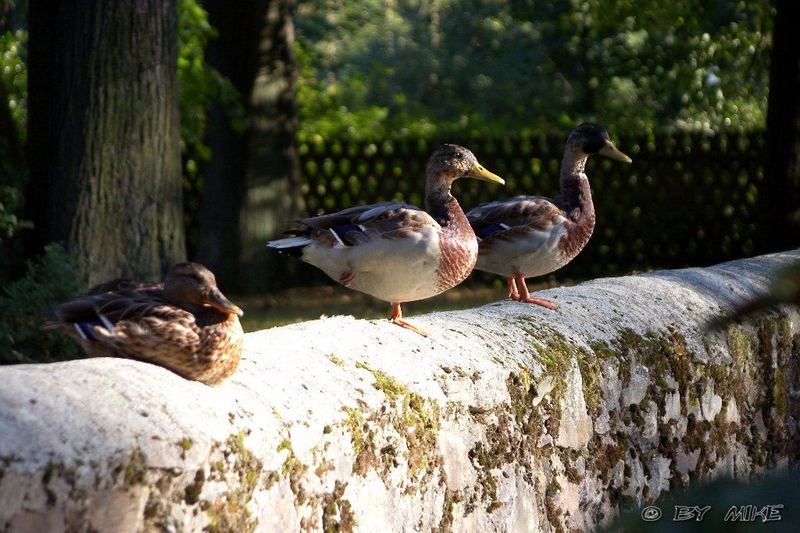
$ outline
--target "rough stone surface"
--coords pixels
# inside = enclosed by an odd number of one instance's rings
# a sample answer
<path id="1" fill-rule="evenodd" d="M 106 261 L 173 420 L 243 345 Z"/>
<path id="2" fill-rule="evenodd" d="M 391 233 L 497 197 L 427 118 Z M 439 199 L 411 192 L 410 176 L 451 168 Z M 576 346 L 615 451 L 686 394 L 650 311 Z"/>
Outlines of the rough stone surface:
<path id="1" fill-rule="evenodd" d="M 0 530 L 54 532 L 72 530 L 262 531 L 317 530 L 554 531 L 584 529 L 610 520 L 622 505 L 652 501 L 665 491 L 723 475 L 744 478 L 797 460 L 799 315 L 796 308 L 784 307 L 714 333 L 704 332 L 703 321 L 764 290 L 776 269 L 800 259 L 796 251 L 701 268 L 598 280 L 543 293 L 560 304 L 559 311 L 505 301 L 470 310 L 417 316 L 412 320 L 431 334 L 427 339 L 385 322 L 336 317 L 248 334 L 240 371 L 217 389 L 185 380 L 159 367 L 115 358 L 0 368 Z"/>

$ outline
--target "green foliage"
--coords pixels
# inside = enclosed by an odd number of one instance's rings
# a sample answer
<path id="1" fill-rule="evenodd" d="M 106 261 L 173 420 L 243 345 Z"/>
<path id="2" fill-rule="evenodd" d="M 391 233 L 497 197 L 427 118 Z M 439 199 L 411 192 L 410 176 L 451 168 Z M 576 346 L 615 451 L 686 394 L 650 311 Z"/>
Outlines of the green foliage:
<path id="1" fill-rule="evenodd" d="M 17 132 L 24 135 L 27 109 L 27 31 L 20 29 L 0 32 L 0 81 L 7 98 L 7 104 L 15 123 Z"/>
<path id="2" fill-rule="evenodd" d="M 25 276 L 5 286 L 0 297 L 0 363 L 45 362 L 81 357 L 82 352 L 76 343 L 61 333 L 40 330 L 47 310 L 77 295 L 85 288 L 77 280 L 73 266 L 65 250 L 59 245 L 52 244 L 36 259 L 28 263 Z"/>
<path id="3" fill-rule="evenodd" d="M 217 36 L 216 30 L 209 24 L 207 14 L 196 0 L 179 0 L 178 35 L 179 46 L 178 55 L 178 68 L 182 150 L 184 154 L 186 172 L 192 175 L 196 173 L 198 160 L 208 160 L 211 156 L 210 149 L 203 141 L 207 126 L 206 109 L 213 103 L 218 102 L 222 104 L 234 129 L 242 132 L 245 127 L 245 114 L 238 93 L 229 80 L 207 65 L 204 58 L 204 50 L 207 42 Z"/>
<path id="4" fill-rule="evenodd" d="M 22 205 L 22 189 L 27 179 L 27 174 L 22 166 L 20 153 L 12 154 L 12 145 L 17 152 L 24 141 L 26 115 L 27 81 L 26 53 L 27 45 L 27 32 L 22 29 L 0 31 L 0 93 L 5 101 L 0 101 L 0 106 L 6 106 L 0 112 L 7 113 L 12 123 L 7 125 L 8 131 L 3 131 L 0 135 L 0 245 L 7 250 L 11 239 L 21 230 L 32 227 L 31 223 L 19 217 Z M 0 263 L 4 263 L 6 258 L 4 253 Z"/>
<path id="5" fill-rule="evenodd" d="M 728 128 L 745 129 L 764 126 L 772 10 L 768 0 L 676 0 L 559 0 L 549 1 L 415 0 L 387 3 L 376 0 L 341 2 L 332 10 L 329 0 L 301 0 L 297 19 L 301 140 L 345 134 L 356 139 L 458 133 L 497 137 L 527 131 L 562 131 L 587 118 L 603 121 L 617 131 L 689 130 L 710 132 Z"/>
<path id="6" fill-rule="evenodd" d="M 18 231 L 33 227 L 31 222 L 18 217 L 22 202 L 22 196 L 20 188 L 6 185 L 0 185 L 0 242 L 6 239 L 14 237 Z M 0 166 L 4 166 L 4 162 L 0 160 Z"/>

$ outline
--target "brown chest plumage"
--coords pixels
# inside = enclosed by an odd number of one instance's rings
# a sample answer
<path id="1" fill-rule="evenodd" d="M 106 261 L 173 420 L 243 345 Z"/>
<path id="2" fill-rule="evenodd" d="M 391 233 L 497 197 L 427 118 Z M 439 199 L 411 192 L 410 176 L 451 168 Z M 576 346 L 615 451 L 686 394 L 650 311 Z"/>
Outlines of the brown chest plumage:
<path id="1" fill-rule="evenodd" d="M 478 253 L 478 246 L 477 239 L 467 219 L 456 202 L 454 207 L 449 224 L 443 228 L 440 238 L 440 249 L 441 255 L 439 265 L 437 269 L 437 289 L 441 292 L 449 289 L 459 284 L 467 278 L 475 266 Z"/>
<path id="2" fill-rule="evenodd" d="M 574 176 L 562 179 L 562 194 L 557 200 L 558 206 L 566 212 L 567 220 L 565 224 L 566 234 L 559 240 L 559 248 L 564 264 L 576 257 L 587 244 L 594 230 L 596 219 L 589 182 L 583 173 Z"/>
<path id="3" fill-rule="evenodd" d="M 238 366 L 243 348 L 244 334 L 238 318 L 234 315 L 228 315 L 226 319 L 220 323 L 202 327 L 200 336 L 201 340 L 199 350 L 194 354 L 183 354 L 175 363 L 176 371 L 188 378 L 206 383 L 210 385 L 216 385 L 232 374 Z"/>
<path id="4" fill-rule="evenodd" d="M 559 241 L 559 247 L 564 263 L 567 263 L 576 257 L 586 245 L 590 239 L 595 226 L 595 217 L 593 213 L 591 216 L 583 217 L 576 222 L 570 220 L 565 223 L 566 233 Z"/>

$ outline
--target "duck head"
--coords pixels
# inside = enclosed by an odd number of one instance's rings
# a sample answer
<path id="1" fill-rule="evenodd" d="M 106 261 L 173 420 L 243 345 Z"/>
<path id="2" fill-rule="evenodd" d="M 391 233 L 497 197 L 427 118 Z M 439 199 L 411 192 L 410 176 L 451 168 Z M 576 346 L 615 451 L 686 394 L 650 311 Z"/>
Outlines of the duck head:
<path id="1" fill-rule="evenodd" d="M 197 263 L 185 262 L 173 266 L 167 274 L 164 280 L 164 295 L 167 300 L 181 308 L 189 310 L 200 308 L 212 308 L 223 313 L 236 315 L 241 317 L 244 311 L 227 299 L 217 287 L 215 276 L 209 269 Z"/>
<path id="2" fill-rule="evenodd" d="M 432 153 L 427 162 L 426 173 L 429 181 L 444 182 L 449 186 L 455 180 L 461 178 L 473 178 L 503 185 L 505 183 L 503 179 L 483 167 L 471 151 L 461 146 L 453 144 L 443 144 Z"/>
<path id="3" fill-rule="evenodd" d="M 571 131 L 567 139 L 567 147 L 578 149 L 586 155 L 600 154 L 615 160 L 627 163 L 631 163 L 632 159 L 621 151 L 613 144 L 607 131 L 602 125 L 591 123 L 582 123 Z"/>

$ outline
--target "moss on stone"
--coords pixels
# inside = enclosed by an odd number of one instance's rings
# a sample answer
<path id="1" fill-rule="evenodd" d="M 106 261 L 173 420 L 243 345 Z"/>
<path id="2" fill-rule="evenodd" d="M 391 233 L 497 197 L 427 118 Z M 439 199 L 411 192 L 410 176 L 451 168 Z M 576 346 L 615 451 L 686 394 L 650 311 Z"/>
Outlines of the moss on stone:
<path id="1" fill-rule="evenodd" d="M 325 495 L 323 499 L 322 528 L 325 533 L 348 533 L 353 531 L 357 524 L 356 520 L 349 501 L 343 497 L 347 484 L 336 479 L 333 492 Z"/>
<path id="2" fill-rule="evenodd" d="M 185 459 L 187 451 L 191 449 L 193 445 L 193 440 L 187 437 L 184 437 L 176 443 L 181 449 L 181 459 Z"/>
<path id="3" fill-rule="evenodd" d="M 356 408 L 344 408 L 348 415 L 343 424 L 347 428 L 351 435 L 351 442 L 354 454 L 353 472 L 364 475 L 380 461 L 376 453 L 374 441 L 375 436 L 373 431 L 370 429 L 363 412 Z"/>
<path id="4" fill-rule="evenodd" d="M 499 457 L 495 454 L 492 446 L 487 447 L 481 442 L 477 442 L 473 448 L 469 451 L 469 456 L 476 468 L 477 477 L 477 481 L 482 490 L 480 496 L 483 501 L 487 502 L 486 509 L 493 506 L 495 502 L 499 501 L 497 497 L 497 480 L 494 474 L 493 470 L 499 467 L 508 460 L 503 457 Z"/>
<path id="5" fill-rule="evenodd" d="M 416 393 L 410 392 L 403 396 L 403 409 L 402 424 L 395 428 L 405 437 L 408 450 L 409 475 L 413 478 L 421 472 L 427 470 L 434 462 L 434 457 L 436 446 L 436 440 L 439 428 L 439 414 L 438 405 L 434 402 L 428 401 Z"/>
<path id="6" fill-rule="evenodd" d="M 412 479 L 430 470 L 435 462 L 436 438 L 438 434 L 439 408 L 437 403 L 409 390 L 406 386 L 383 371 L 371 369 L 364 363 L 358 362 L 356 366 L 373 374 L 374 378 L 373 387 L 383 392 L 387 400 L 398 407 L 398 416 L 394 416 L 390 421 L 395 429 L 404 439 L 406 444 L 409 475 Z M 368 452 L 371 463 L 378 462 L 374 449 L 364 447 L 363 431 L 358 438 L 354 432 L 353 443 L 357 456 Z M 347 424 L 352 429 L 353 424 L 350 420 Z M 348 419 L 355 415 L 351 412 Z"/>
<path id="7" fill-rule="evenodd" d="M 199 468 L 196 472 L 195 477 L 193 482 L 187 485 L 184 491 L 184 500 L 187 504 L 192 505 L 197 503 L 205 482 L 205 471 Z"/>
<path id="8" fill-rule="evenodd" d="M 739 364 L 746 360 L 750 357 L 751 349 L 751 345 L 749 337 L 744 332 L 742 328 L 737 326 L 733 326 L 728 330 L 727 339 L 728 350 L 735 362 Z"/>
<path id="9" fill-rule="evenodd" d="M 545 506 L 547 513 L 547 520 L 553 527 L 556 532 L 560 533 L 564 531 L 560 518 L 562 515 L 562 511 L 557 507 L 556 500 L 558 494 L 561 490 L 561 486 L 556 479 L 552 479 L 548 484 L 545 493 Z"/>
<path id="10" fill-rule="evenodd" d="M 285 450 L 287 453 L 286 457 L 283 462 L 281 469 L 281 473 L 285 476 L 289 475 L 293 468 L 297 462 L 297 460 L 294 454 L 291 446 L 291 442 L 287 439 L 283 439 L 279 444 L 276 451 L 280 452 Z"/>
<path id="11" fill-rule="evenodd" d="M 332 353 L 328 353 L 330 354 L 327 354 L 328 359 L 333 363 L 338 366 L 343 367 L 345 366 L 343 360 Z"/>
<path id="12" fill-rule="evenodd" d="M 289 439 L 283 439 L 277 447 L 277 452 L 286 451 L 287 453 L 281 467 L 280 474 L 289 480 L 290 487 L 295 496 L 295 501 L 297 505 L 301 505 L 306 501 L 307 496 L 300 483 L 300 479 L 303 473 L 307 470 L 307 466 L 301 463 L 296 457 L 294 453 Z M 276 480 L 280 478 L 280 476 L 276 476 Z M 271 484 L 270 479 L 266 482 Z"/>
<path id="13" fill-rule="evenodd" d="M 578 363 L 582 381 L 584 400 L 590 415 L 597 416 L 601 408 L 602 396 L 602 390 L 599 384 L 602 378 L 600 364 L 601 356 L 605 357 L 611 354 L 611 350 L 605 349 L 602 343 L 596 343 L 597 351 L 589 350 L 568 339 L 563 333 L 549 326 L 538 325 L 535 329 L 525 330 L 543 344 L 538 351 L 538 360 L 544 367 L 547 374 L 553 378 L 554 387 L 550 394 L 552 408 L 551 415 L 560 418 L 560 401 L 565 391 L 566 385 L 564 379 L 574 358 Z"/>
<path id="14" fill-rule="evenodd" d="M 406 386 L 382 371 L 369 368 L 366 364 L 362 362 L 356 363 L 356 367 L 366 370 L 371 373 L 374 377 L 373 387 L 378 390 L 382 391 L 390 401 L 395 400 L 398 396 L 406 394 L 408 390 Z"/>
<path id="15" fill-rule="evenodd" d="M 130 487 L 134 485 L 143 483 L 145 478 L 146 466 L 143 456 L 140 449 L 137 446 L 131 453 L 124 470 L 123 486 Z"/>
<path id="16" fill-rule="evenodd" d="M 226 440 L 223 453 L 228 459 L 228 463 L 232 464 L 229 470 L 223 466 L 219 472 L 228 472 L 234 474 L 236 478 L 236 486 L 206 508 L 206 512 L 209 519 L 208 531 L 212 533 L 219 533 L 227 531 L 236 531 L 251 532 L 255 530 L 256 524 L 256 518 L 252 517 L 247 507 L 257 486 L 264 465 L 244 445 L 245 434 L 240 432 L 231 436 Z"/>
<path id="17" fill-rule="evenodd" d="M 344 426 L 348 429 L 351 435 L 351 442 L 355 455 L 358 456 L 364 448 L 364 433 L 363 429 L 365 422 L 364 414 L 359 410 L 348 406 L 345 410 L 348 415 L 344 422 Z"/>

